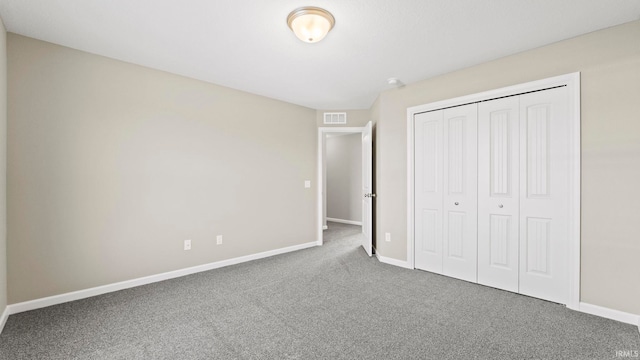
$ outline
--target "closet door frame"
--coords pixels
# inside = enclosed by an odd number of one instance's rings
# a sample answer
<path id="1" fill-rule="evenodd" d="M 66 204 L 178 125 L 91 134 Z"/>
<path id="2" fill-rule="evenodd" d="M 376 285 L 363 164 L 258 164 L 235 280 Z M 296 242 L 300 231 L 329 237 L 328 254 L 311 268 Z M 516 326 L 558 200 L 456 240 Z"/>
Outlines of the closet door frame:
<path id="1" fill-rule="evenodd" d="M 569 232 L 568 262 L 569 282 L 569 298 L 566 307 L 579 311 L 580 297 L 580 180 L 581 164 L 580 121 L 580 72 L 568 74 L 464 96 L 408 108 L 407 115 L 407 267 L 414 269 L 414 248 L 415 244 L 414 223 L 414 122 L 414 116 L 421 113 L 443 109 L 450 107 L 485 101 L 502 97 L 510 96 L 562 86 L 566 86 L 569 94 L 568 115 L 569 138 L 567 140 L 569 144 L 569 211 L 567 215 Z"/>

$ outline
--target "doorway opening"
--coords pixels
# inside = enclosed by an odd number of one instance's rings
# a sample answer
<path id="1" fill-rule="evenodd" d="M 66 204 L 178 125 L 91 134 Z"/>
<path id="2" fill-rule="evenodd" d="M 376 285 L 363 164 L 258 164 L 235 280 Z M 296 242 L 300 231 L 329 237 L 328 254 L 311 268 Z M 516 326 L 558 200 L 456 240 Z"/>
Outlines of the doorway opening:
<path id="1" fill-rule="evenodd" d="M 318 138 L 318 198 L 317 225 L 318 229 L 317 240 L 318 246 L 323 244 L 323 232 L 328 229 L 331 224 L 340 224 L 360 227 L 362 235 L 362 246 L 370 257 L 372 253 L 372 222 L 373 200 L 375 196 L 372 190 L 372 126 L 370 122 L 364 127 L 319 127 Z"/>
<path id="2" fill-rule="evenodd" d="M 325 156 L 323 189 L 324 193 L 324 217 L 323 230 L 328 227 L 327 222 L 339 223 L 362 226 L 361 184 L 362 180 L 362 157 L 361 132 L 355 133 L 327 133 L 325 139 Z"/>

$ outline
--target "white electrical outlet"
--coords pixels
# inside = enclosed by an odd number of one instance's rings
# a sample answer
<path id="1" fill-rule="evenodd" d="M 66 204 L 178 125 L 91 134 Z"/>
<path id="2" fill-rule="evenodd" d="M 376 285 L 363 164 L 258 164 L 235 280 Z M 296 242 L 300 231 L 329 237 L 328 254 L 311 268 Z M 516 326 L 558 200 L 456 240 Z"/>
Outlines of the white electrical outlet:
<path id="1" fill-rule="evenodd" d="M 191 250 L 191 240 L 184 240 L 184 250 Z"/>
<path id="2" fill-rule="evenodd" d="M 223 240 L 222 235 L 217 235 L 216 239 L 217 245 L 221 245 Z"/>
<path id="3" fill-rule="evenodd" d="M 385 241 L 387 242 L 391 242 L 391 234 L 387 232 L 386 234 L 385 232 Z"/>
<path id="4" fill-rule="evenodd" d="M 309 180 L 305 180 L 304 184 L 305 188 L 310 188 L 311 186 L 311 181 Z"/>

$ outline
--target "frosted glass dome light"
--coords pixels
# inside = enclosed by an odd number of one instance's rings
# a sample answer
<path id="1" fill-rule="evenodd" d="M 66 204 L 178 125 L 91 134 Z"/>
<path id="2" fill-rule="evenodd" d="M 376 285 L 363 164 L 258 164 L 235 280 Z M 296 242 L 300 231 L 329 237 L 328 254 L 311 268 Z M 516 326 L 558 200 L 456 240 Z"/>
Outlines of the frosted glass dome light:
<path id="1" fill-rule="evenodd" d="M 332 14 L 323 9 L 315 7 L 302 7 L 294 10 L 288 15 L 287 20 L 288 25 L 300 40 L 309 43 L 314 43 L 322 40 L 333 27 L 335 24 L 335 20 Z"/>

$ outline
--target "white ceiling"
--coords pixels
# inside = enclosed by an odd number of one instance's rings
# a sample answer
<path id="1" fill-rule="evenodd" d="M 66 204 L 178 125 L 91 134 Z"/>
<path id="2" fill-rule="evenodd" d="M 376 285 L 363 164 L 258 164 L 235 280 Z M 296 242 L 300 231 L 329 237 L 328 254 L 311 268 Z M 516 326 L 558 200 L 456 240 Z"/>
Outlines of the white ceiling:
<path id="1" fill-rule="evenodd" d="M 640 19 L 640 0 L 278 0 L 0 0 L 0 14 L 8 31 L 81 50 L 317 109 L 368 109 L 381 91 L 391 88 L 385 81 L 395 76 L 406 84 L 607 27 Z M 287 27 L 286 18 L 291 9 L 304 5 L 320 6 L 328 10 L 336 17 L 335 29 L 322 41 L 314 45 L 300 42 Z"/>

